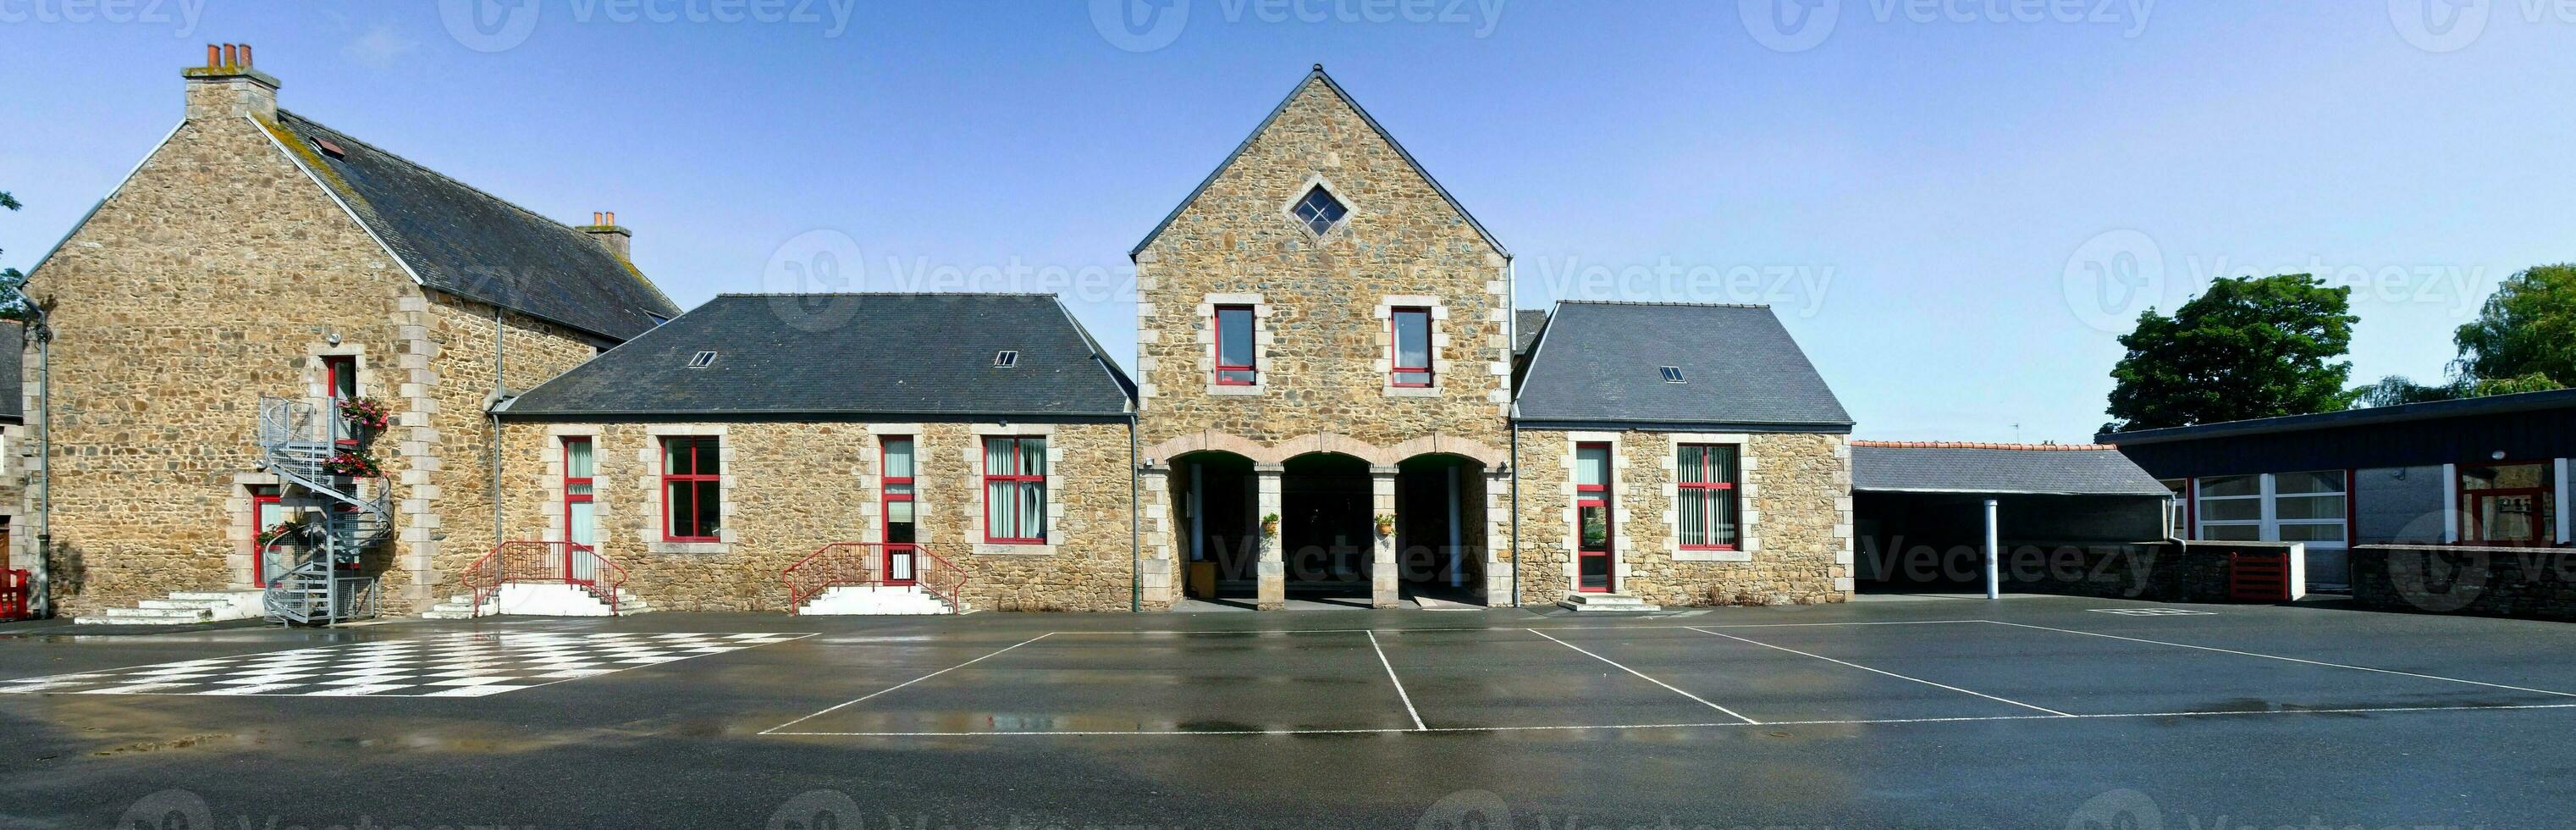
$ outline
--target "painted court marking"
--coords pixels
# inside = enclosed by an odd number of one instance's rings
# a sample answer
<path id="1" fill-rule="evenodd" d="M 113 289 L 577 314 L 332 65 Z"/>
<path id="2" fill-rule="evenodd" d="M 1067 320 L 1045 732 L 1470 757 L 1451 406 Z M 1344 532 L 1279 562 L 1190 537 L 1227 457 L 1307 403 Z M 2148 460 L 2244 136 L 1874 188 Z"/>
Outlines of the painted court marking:
<path id="1" fill-rule="evenodd" d="M 1617 662 L 1534 629 L 1525 629 L 1532 633 L 1622 670 L 1630 674 L 1723 713 L 1737 718 L 1746 724 L 1756 724 L 1760 722 L 1635 670 Z"/>
<path id="2" fill-rule="evenodd" d="M 2575 693 L 2523 687 L 2400 671 L 2211 647 L 2044 626 L 1997 621 L 1988 621 L 1999 625 L 2080 635 L 2284 661 L 2304 664 L 2434 680 L 2565 697 L 2576 698 Z"/>
<path id="3" fill-rule="evenodd" d="M 0 681 L 0 694 L 375 697 L 480 697 L 815 636 L 811 633 L 653 633 L 481 632 L 386 640 L 177 661 L 96 671 Z"/>
<path id="4" fill-rule="evenodd" d="M 1405 689 L 1404 685 L 1392 667 L 1373 632 L 1368 632 L 1368 639 L 1379 660 L 1393 683 L 1405 707 L 1415 726 L 1416 731 L 1425 731 L 1427 727 Z"/>
<path id="5" fill-rule="evenodd" d="M 913 679 L 813 713 L 762 731 L 763 736 L 794 725 L 877 697 L 982 661 L 1053 636 L 1057 632 L 1049 632 L 943 669 Z"/>
<path id="6" fill-rule="evenodd" d="M 1820 655 L 1761 642 L 1729 634 L 1697 628 L 1692 630 L 1754 645 L 1821 660 L 1894 678 L 1918 683 L 2063 717 L 2073 717 L 2068 713 L 1936 682 L 1899 674 Z"/>

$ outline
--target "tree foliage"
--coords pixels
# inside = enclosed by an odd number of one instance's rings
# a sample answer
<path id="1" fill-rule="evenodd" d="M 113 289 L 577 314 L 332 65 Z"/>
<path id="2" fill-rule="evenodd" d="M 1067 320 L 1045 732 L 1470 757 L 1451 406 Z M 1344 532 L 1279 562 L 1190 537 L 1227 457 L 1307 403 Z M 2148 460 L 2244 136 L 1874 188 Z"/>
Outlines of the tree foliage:
<path id="1" fill-rule="evenodd" d="M 22 292 L 25 276 L 17 268 L 0 268 L 0 319 L 24 321 L 29 315 L 29 305 Z M 21 205 L 9 192 L 0 191 L 0 207 L 12 211 L 20 209 Z"/>
<path id="2" fill-rule="evenodd" d="M 2359 390 L 2346 390 L 2352 364 L 2338 359 L 2347 354 L 2356 317 L 2349 313 L 2350 287 L 2329 287 L 2309 274 L 2220 279 L 2169 317 L 2150 309 L 2140 315 L 2136 329 L 2119 340 L 2128 351 L 2111 373 L 2116 382 L 2108 410 L 2123 431 L 2331 411 L 2348 407 Z"/>
<path id="3" fill-rule="evenodd" d="M 2460 327 L 2453 338 L 2460 352 L 2455 365 L 2460 375 L 2475 380 L 2506 380 L 2519 385 L 2536 374 L 2560 388 L 2576 383 L 2576 265 L 2562 264 L 2529 268 L 2506 279 L 2485 303 L 2477 320 Z"/>

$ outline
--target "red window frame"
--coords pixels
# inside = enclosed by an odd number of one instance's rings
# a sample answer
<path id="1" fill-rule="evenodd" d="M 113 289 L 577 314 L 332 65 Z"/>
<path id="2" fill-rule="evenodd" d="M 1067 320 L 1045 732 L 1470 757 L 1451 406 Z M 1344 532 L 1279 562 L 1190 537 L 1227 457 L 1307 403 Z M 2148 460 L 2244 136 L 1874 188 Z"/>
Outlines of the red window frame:
<path id="1" fill-rule="evenodd" d="M 570 451 L 576 444 L 592 447 L 591 456 L 595 474 L 597 459 L 596 448 L 591 437 L 583 436 L 567 436 L 562 439 L 560 445 L 561 461 L 563 472 L 562 489 L 564 505 L 563 514 L 564 523 L 560 531 L 567 549 L 576 545 L 572 531 L 573 504 L 594 503 L 595 477 L 571 475 Z M 583 487 L 582 492 L 575 493 L 575 486 Z M 594 538 L 597 529 L 594 523 Z"/>
<path id="2" fill-rule="evenodd" d="M 270 513 L 269 508 L 276 508 L 278 513 L 283 514 L 282 487 L 278 485 L 248 485 L 252 506 L 251 515 L 253 528 L 252 535 L 254 544 L 252 560 L 254 584 L 266 585 L 266 556 L 269 545 L 258 541 L 275 522 L 264 522 L 262 518 Z"/>
<path id="3" fill-rule="evenodd" d="M 887 540 L 881 544 L 885 582 L 891 585 L 908 585 L 916 582 L 918 562 L 914 555 L 918 548 L 918 512 L 912 521 L 916 542 L 900 543 Z M 917 499 L 916 476 L 884 475 L 880 483 L 880 533 L 890 532 L 895 524 L 892 519 L 893 505 L 897 503 L 915 503 Z M 921 461 L 919 443 L 914 436 L 885 436 L 879 442 L 879 471 L 889 470 L 888 451 L 896 442 L 906 445 L 916 475 Z M 896 578 L 898 556 L 903 559 L 901 571 L 911 576 Z"/>
<path id="4" fill-rule="evenodd" d="M 664 541 L 672 542 L 720 542 L 720 534 L 697 535 L 685 535 L 674 533 L 672 483 L 689 483 L 688 491 L 695 492 L 697 483 L 721 482 L 721 438 L 716 436 L 666 436 L 663 440 L 663 455 L 666 466 L 661 477 L 662 527 Z M 676 444 L 685 444 L 689 446 L 691 474 L 672 474 L 667 465 Z M 717 454 L 719 474 L 696 473 L 708 467 L 699 457 L 701 451 Z M 722 506 L 720 501 L 716 509 L 721 516 Z"/>
<path id="5" fill-rule="evenodd" d="M 1390 310 L 1388 327 L 1390 368 L 1389 382 L 1392 386 L 1406 388 L 1427 388 L 1433 386 L 1436 377 L 1433 373 L 1435 335 L 1433 329 L 1433 315 L 1428 307 L 1398 307 Z M 1404 366 L 1398 322 L 1403 316 L 1417 314 L 1422 318 L 1424 345 L 1422 364 L 1418 366 Z M 1423 378 L 1418 382 L 1407 382 L 1400 379 L 1407 373 L 1419 373 Z"/>
<path id="6" fill-rule="evenodd" d="M 1732 533 L 1733 542 L 1695 544 L 1684 541 L 1678 546 L 1684 550 L 1717 551 L 1735 551 L 1741 546 L 1742 531 L 1740 518 L 1742 514 L 1736 482 L 1709 481 L 1718 477 L 1719 467 L 1714 463 L 1715 450 L 1725 449 L 1736 462 L 1729 478 L 1741 477 L 1741 446 L 1729 444 L 1683 444 L 1676 447 L 1676 485 L 1679 491 L 1703 490 L 1712 494 L 1707 503 L 1711 512 L 1701 517 L 1703 528 L 1708 528 L 1711 536 L 1717 536 L 1715 507 L 1721 497 L 1734 507 L 1733 515 L 1739 517 Z M 1696 448 L 1702 450 L 1701 482 L 1687 482 L 1686 470 L 1681 469 L 1681 449 Z M 1675 508 L 1679 512 L 1681 500 L 1677 498 Z"/>
<path id="7" fill-rule="evenodd" d="M 1241 312 L 1247 324 L 1252 327 L 1250 344 L 1255 355 L 1258 355 L 1257 332 L 1257 314 L 1251 305 L 1221 305 L 1215 307 L 1211 320 L 1213 365 L 1212 379 L 1216 385 L 1231 386 L 1251 386 L 1259 384 L 1259 371 L 1256 367 L 1257 359 L 1239 365 L 1225 363 L 1224 348 L 1226 330 L 1223 323 L 1227 312 Z M 1248 373 L 1250 379 L 1228 379 L 1228 372 Z"/>
<path id="8" fill-rule="evenodd" d="M 1031 475 L 1014 472 L 998 474 L 990 472 L 991 463 L 988 457 L 983 463 L 982 486 L 985 502 L 984 508 L 985 541 L 994 544 L 1045 544 L 1045 528 L 1041 526 L 1036 537 L 1002 537 L 993 533 L 993 516 L 996 509 L 1016 510 L 1019 504 L 1017 494 L 1021 488 L 1033 483 L 1043 492 L 1046 487 L 1045 474 Z M 1012 449 L 1011 462 L 1004 468 L 1013 471 L 1023 469 L 1021 458 L 1029 440 L 1043 440 L 1044 436 L 980 436 L 985 452 L 989 454 L 991 440 L 1008 440 Z M 1017 483 L 1012 489 L 1014 497 L 1010 505 L 997 504 L 991 495 L 993 483 Z"/>
<path id="9" fill-rule="evenodd" d="M 1576 579 L 1575 590 L 1579 593 L 1597 593 L 1616 592 L 1618 585 L 1616 566 L 1618 561 L 1617 522 L 1610 481 L 1616 478 L 1616 450 L 1609 442 L 1581 442 L 1576 445 L 1576 462 L 1579 467 L 1582 454 L 1588 450 L 1600 450 L 1606 462 L 1602 482 L 1598 484 L 1582 484 L 1579 468 L 1574 474 L 1576 494 L 1575 503 L 1577 519 L 1576 536 L 1572 543 L 1576 560 Z M 1604 548 L 1600 553 L 1605 565 L 1603 584 L 1597 588 L 1582 585 L 1581 565 L 1583 558 L 1592 553 L 1584 549 L 1579 517 L 1584 507 L 1598 507 L 1603 512 Z"/>
<path id="10" fill-rule="evenodd" d="M 2507 459 L 2483 463 L 2456 465 L 2462 469 L 2451 485 L 2459 495 L 2458 508 L 2461 514 L 2459 544 L 2501 547 L 2557 547 L 2555 523 L 2551 519 L 2556 508 L 2555 461 Z M 2527 497 L 2533 499 L 2532 536 L 2529 541 L 2488 540 L 2489 529 L 2479 508 L 2481 499 Z M 2472 488 L 2467 485 L 2466 468 L 2501 468 L 2506 467 L 2535 467 L 2541 484 L 2537 487 Z M 2355 536 L 2348 519 L 2346 541 L 2349 546 Z M 2354 488 L 2347 477 L 2347 495 Z"/>
<path id="11" fill-rule="evenodd" d="M 321 357 L 325 376 L 326 396 L 334 400 L 347 401 L 359 396 L 356 355 L 327 355 Z"/>

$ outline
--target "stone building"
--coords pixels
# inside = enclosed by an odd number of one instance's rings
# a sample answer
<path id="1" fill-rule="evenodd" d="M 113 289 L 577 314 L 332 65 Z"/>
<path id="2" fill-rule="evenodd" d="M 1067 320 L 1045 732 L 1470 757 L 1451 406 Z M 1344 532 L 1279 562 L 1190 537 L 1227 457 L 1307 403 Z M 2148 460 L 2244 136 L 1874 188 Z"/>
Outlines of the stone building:
<path id="1" fill-rule="evenodd" d="M 679 311 L 624 258 L 629 232 L 605 218 L 577 228 L 532 213 L 277 105 L 278 80 L 252 67 L 249 47 L 225 46 L 185 73 L 184 118 L 30 273 L 25 293 L 42 307 L 51 348 L 27 353 L 29 421 L 51 448 L 32 465 L 33 487 L 50 497 L 50 554 L 39 564 L 30 533 L 15 533 L 14 562 L 43 566 L 55 613 L 107 620 L 192 621 L 259 612 L 260 590 L 301 572 L 314 590 L 344 592 L 379 584 L 382 611 L 416 611 L 454 579 L 452 568 L 491 547 L 488 402 L 573 367 Z M 345 404 L 386 410 L 382 429 L 349 426 Z M 276 524 L 294 525 L 283 539 L 261 538 Z M 334 464 L 343 452 L 365 464 Z"/>

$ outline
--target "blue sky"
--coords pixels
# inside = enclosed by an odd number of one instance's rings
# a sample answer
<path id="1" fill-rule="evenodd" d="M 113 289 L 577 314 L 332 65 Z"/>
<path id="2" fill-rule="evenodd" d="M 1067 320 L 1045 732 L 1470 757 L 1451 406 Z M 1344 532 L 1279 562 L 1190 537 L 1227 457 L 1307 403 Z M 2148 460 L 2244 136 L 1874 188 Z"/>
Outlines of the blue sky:
<path id="1" fill-rule="evenodd" d="M 1557 298 L 1771 302 L 1873 438 L 2082 441 L 2100 424 L 2118 334 L 2144 305 L 2170 308 L 2220 274 L 2320 271 L 2357 286 L 2356 381 L 2393 373 L 2436 378 L 2452 353 L 2447 336 L 2506 275 L 2532 264 L 2576 260 L 2576 18 L 2520 0 L 2258 3 L 1815 0 L 1583 3 L 1530 0 L 1143 0 L 977 3 L 828 0 L 534 0 L 534 17 L 505 16 L 528 1 L 255 4 L 162 0 L 103 9 L 84 0 L 0 0 L 0 59 L 13 83 L 0 103 L 0 184 L 28 206 L 0 219 L 0 264 L 28 268 L 178 120 L 181 67 L 201 61 L 204 42 L 250 42 L 289 108 L 566 221 L 613 209 L 634 232 L 637 263 L 686 307 L 720 292 L 796 289 L 779 264 L 830 251 L 849 262 L 833 278 L 860 287 L 1064 290 L 1088 325 L 1133 365 L 1126 253 L 1316 62 L 1321 62 L 1516 254 L 1520 304 L 1538 308 Z"/>

